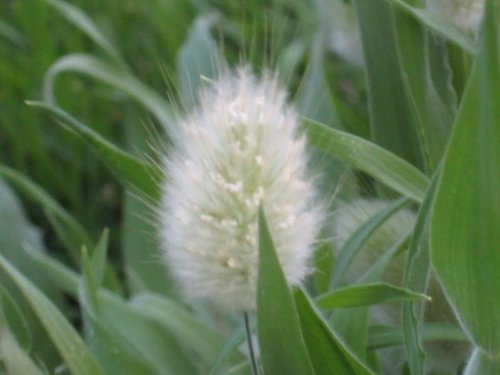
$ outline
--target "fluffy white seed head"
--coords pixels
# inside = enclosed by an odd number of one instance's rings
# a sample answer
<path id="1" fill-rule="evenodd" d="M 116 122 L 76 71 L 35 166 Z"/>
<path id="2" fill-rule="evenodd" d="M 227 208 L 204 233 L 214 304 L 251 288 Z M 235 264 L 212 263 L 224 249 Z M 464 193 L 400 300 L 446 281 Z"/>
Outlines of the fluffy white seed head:
<path id="1" fill-rule="evenodd" d="M 429 10 L 441 14 L 447 18 L 456 26 L 466 31 L 477 32 L 483 16 L 485 5 L 485 0 L 429 0 L 427 2 Z"/>
<path id="2" fill-rule="evenodd" d="M 286 93 L 272 77 L 256 80 L 247 69 L 241 69 L 234 75 L 226 74 L 200 93 L 199 109 L 181 122 L 181 137 L 172 154 L 165 158 L 166 180 L 163 185 L 163 197 L 160 208 L 161 238 L 166 261 L 186 296 L 192 298 L 206 298 L 223 307 L 236 310 L 250 310 L 255 309 L 258 259 L 258 207 L 263 205 L 281 265 L 288 282 L 293 285 L 299 283 L 308 272 L 307 263 L 322 215 L 313 201 L 315 197 L 312 183 L 307 179 L 305 141 L 298 133 L 298 115 L 286 102 Z"/>

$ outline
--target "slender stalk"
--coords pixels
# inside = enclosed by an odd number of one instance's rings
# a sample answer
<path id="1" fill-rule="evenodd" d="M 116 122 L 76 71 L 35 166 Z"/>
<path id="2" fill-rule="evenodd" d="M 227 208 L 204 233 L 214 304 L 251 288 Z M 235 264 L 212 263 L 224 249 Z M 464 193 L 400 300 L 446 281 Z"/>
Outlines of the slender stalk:
<path id="1" fill-rule="evenodd" d="M 256 357 L 255 356 L 253 344 L 252 339 L 252 333 L 250 327 L 249 319 L 249 315 L 248 312 L 244 312 L 244 317 L 245 329 L 248 347 L 249 349 L 250 358 L 252 370 L 253 375 L 260 375 L 260 373 Z"/>

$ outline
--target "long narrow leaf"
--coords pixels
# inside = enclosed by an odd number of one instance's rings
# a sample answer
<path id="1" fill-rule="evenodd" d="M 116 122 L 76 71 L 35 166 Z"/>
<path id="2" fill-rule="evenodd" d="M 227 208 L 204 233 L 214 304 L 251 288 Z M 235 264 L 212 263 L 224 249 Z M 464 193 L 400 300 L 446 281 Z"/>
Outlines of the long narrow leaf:
<path id="1" fill-rule="evenodd" d="M 59 0 L 44 0 L 50 5 L 59 12 L 71 23 L 87 35 L 109 55 L 113 59 L 118 63 L 122 65 L 122 60 L 118 52 L 104 35 L 94 22 L 83 11 L 67 2 Z"/>
<path id="2" fill-rule="evenodd" d="M 145 194 L 150 198 L 154 200 L 158 198 L 159 194 L 158 182 L 154 180 L 162 177 L 162 172 L 160 168 L 150 163 L 138 159 L 120 149 L 105 139 L 89 127 L 82 123 L 60 108 L 43 102 L 28 102 L 32 106 L 43 109 L 56 116 L 58 123 L 68 127 L 85 140 L 95 151 L 102 160 L 119 179 L 123 182 Z"/>
<path id="3" fill-rule="evenodd" d="M 336 289 L 335 291 L 327 293 L 318 297 L 316 301 L 319 308 L 328 309 L 343 307 L 368 306 L 387 302 L 402 301 L 420 299 L 428 299 L 428 297 L 422 294 L 413 292 L 410 290 L 402 288 L 386 283 L 373 283 L 369 284 L 357 284 L 352 286 Z"/>
<path id="4" fill-rule="evenodd" d="M 411 6 L 406 2 L 402 0 L 385 0 L 391 2 L 398 6 L 401 9 L 410 14 L 420 22 L 439 35 L 444 37 L 453 43 L 454 43 L 469 53 L 473 54 L 476 50 L 474 40 L 456 27 L 445 17 L 439 14 Z"/>
<path id="5" fill-rule="evenodd" d="M 28 301 L 50 336 L 72 374 L 77 375 L 104 375 L 102 369 L 88 350 L 85 344 L 74 329 L 61 313 L 48 298 L 6 260 L 0 255 L 0 267 L 17 285 Z"/>
<path id="6" fill-rule="evenodd" d="M 418 291 L 425 291 L 427 284 L 430 265 L 429 254 L 429 235 L 430 213 L 440 170 L 438 170 L 435 175 L 425 199 L 419 210 L 418 216 L 409 247 L 406 267 L 403 279 L 403 284 L 405 288 Z M 403 335 L 405 348 L 407 355 L 410 372 L 412 374 L 424 374 L 425 354 L 421 345 L 420 333 L 422 306 L 410 301 L 403 304 L 402 314 L 403 322 Z"/>
<path id="7" fill-rule="evenodd" d="M 311 145 L 328 154 L 343 161 L 364 172 L 370 175 L 396 191 L 418 202 L 421 202 L 426 192 L 428 185 L 428 178 L 417 169 L 402 159 L 388 151 L 366 140 L 348 133 L 333 129 L 311 120 L 305 120 L 304 127 Z"/>
<path id="8" fill-rule="evenodd" d="M 257 313 L 258 335 L 262 365 L 266 374 L 294 374 L 309 375 L 314 373 L 301 329 L 298 313 L 277 256 L 269 229 L 262 208 L 259 212 L 259 269 L 257 299 Z"/>
<path id="9" fill-rule="evenodd" d="M 125 92 L 146 108 L 152 112 L 157 119 L 169 132 L 169 136 L 173 138 L 177 134 L 176 123 L 172 111 L 167 101 L 136 78 L 127 72 L 117 68 L 94 56 L 82 54 L 72 54 L 63 57 L 56 61 L 47 72 L 44 84 L 44 99 L 49 103 L 53 105 L 55 104 L 54 82 L 57 76 L 64 72 L 75 72 L 89 76 Z"/>
<path id="10" fill-rule="evenodd" d="M 394 22 L 394 6 L 385 0 L 354 0 L 353 5 L 356 11 L 361 37 L 365 63 L 370 115 L 371 139 L 377 144 L 406 160 L 421 169 L 423 167 L 422 152 L 420 148 L 414 115 L 411 108 L 410 99 L 406 94 L 404 88 L 403 69 L 397 55 L 396 33 Z"/>
<path id="11" fill-rule="evenodd" d="M 482 41 L 473 72 L 464 96 L 444 163 L 441 179 L 438 185 L 431 224 L 431 257 L 434 268 L 461 323 L 473 342 L 490 356 L 500 356 L 500 273 L 498 267 L 500 260 L 500 128 L 498 121 L 500 117 L 500 0 L 489 0 L 487 4 Z"/>
<path id="12" fill-rule="evenodd" d="M 459 326 L 442 323 L 428 323 L 420 327 L 419 335 L 422 342 L 431 341 L 447 341 L 468 342 L 468 339 Z M 404 341 L 403 335 L 400 327 L 384 326 L 371 326 L 369 334 L 369 349 L 375 349 L 403 345 Z"/>
<path id="13" fill-rule="evenodd" d="M 339 254 L 335 264 L 330 283 L 330 288 L 336 288 L 341 282 L 349 266 L 362 247 L 372 234 L 392 216 L 396 212 L 408 204 L 408 199 L 404 198 L 400 198 L 362 224 L 345 243 Z"/>
<path id="14" fill-rule="evenodd" d="M 65 233 L 73 246 L 68 249 L 71 255 L 74 259 L 78 259 L 79 255 L 78 252 L 81 246 L 93 247 L 92 241 L 90 236 L 74 217 L 69 214 L 63 207 L 38 185 L 17 171 L 6 166 L 0 164 L 0 176 L 5 178 L 38 204 L 42 206 L 50 215 L 54 215 L 58 220 L 58 224 L 62 225 Z"/>
<path id="15" fill-rule="evenodd" d="M 302 290 L 296 289 L 294 293 L 294 297 L 298 310 L 304 336 L 315 371 L 315 374 L 322 375 L 337 374 L 349 374 L 362 375 L 373 374 L 354 354 L 349 351 L 335 333 L 328 325 L 316 310 L 307 296 Z"/>

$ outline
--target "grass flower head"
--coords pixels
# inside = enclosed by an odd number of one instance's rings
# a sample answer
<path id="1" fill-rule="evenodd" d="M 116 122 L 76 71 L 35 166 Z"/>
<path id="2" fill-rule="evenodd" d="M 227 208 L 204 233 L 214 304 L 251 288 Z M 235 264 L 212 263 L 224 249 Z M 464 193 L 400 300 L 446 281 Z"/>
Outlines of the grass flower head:
<path id="1" fill-rule="evenodd" d="M 304 138 L 298 135 L 298 115 L 286 102 L 286 94 L 275 79 L 267 76 L 259 81 L 245 69 L 241 69 L 235 74 L 226 74 L 200 93 L 199 108 L 181 123 L 182 136 L 174 151 L 165 161 L 168 178 L 163 185 L 163 198 L 160 209 L 161 234 L 166 260 L 186 296 L 193 298 L 207 298 L 221 306 L 237 310 L 251 310 L 255 308 L 258 258 L 258 211 L 260 204 L 264 207 L 281 265 L 289 283 L 298 284 L 308 272 L 307 261 L 310 255 L 320 219 L 320 211 L 314 204 L 315 193 L 306 173 L 307 164 Z"/>

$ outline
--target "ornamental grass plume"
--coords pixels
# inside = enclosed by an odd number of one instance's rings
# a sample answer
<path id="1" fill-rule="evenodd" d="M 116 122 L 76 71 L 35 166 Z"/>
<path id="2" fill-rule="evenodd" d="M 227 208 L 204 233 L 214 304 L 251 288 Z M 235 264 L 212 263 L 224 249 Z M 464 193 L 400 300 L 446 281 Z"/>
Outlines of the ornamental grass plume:
<path id="1" fill-rule="evenodd" d="M 429 10 L 441 14 L 447 18 L 457 27 L 466 31 L 475 32 L 478 30 L 483 16 L 485 5 L 485 0 L 429 0 L 427 2 Z"/>
<path id="2" fill-rule="evenodd" d="M 244 67 L 233 74 L 227 73 L 200 92 L 198 109 L 181 122 L 181 136 L 173 151 L 164 161 L 167 178 L 162 187 L 163 195 L 160 208 L 161 238 L 166 261 L 185 295 L 190 298 L 204 298 L 231 310 L 250 311 L 255 309 L 258 266 L 258 212 L 260 204 L 264 208 L 282 268 L 289 284 L 298 284 L 308 272 L 307 263 L 321 218 L 321 211 L 315 203 L 315 193 L 311 182 L 308 178 L 304 137 L 298 135 L 298 115 L 286 101 L 286 94 L 273 76 L 267 75 L 259 81 Z"/>

